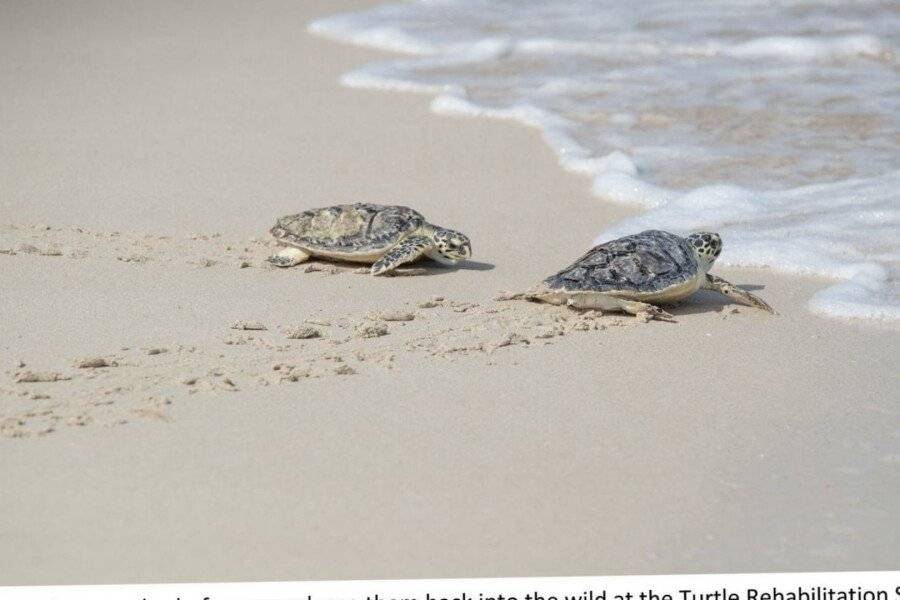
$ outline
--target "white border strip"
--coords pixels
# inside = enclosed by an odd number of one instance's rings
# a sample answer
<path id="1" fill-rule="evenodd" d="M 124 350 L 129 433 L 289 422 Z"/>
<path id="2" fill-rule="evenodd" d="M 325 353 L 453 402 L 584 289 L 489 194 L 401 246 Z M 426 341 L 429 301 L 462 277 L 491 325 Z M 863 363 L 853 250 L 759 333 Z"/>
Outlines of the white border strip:
<path id="1" fill-rule="evenodd" d="M 900 600 L 900 571 L 847 572 L 599 577 L 453 579 L 387 580 L 183 584 L 0 587 L 0 600 L 320 600 Z"/>

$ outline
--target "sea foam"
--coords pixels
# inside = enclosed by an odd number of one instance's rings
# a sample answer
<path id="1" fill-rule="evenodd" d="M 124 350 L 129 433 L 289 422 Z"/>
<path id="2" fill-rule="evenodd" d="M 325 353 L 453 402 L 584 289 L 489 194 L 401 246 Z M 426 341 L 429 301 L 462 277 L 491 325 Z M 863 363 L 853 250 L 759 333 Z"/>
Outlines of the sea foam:
<path id="1" fill-rule="evenodd" d="M 342 77 L 347 86 L 401 90 L 433 94 L 432 109 L 437 113 L 513 120 L 540 130 L 565 169 L 591 177 L 593 192 L 602 199 L 639 206 L 646 212 L 601 231 L 595 241 L 651 227 L 685 233 L 696 229 L 717 229 L 726 241 L 720 262 L 825 277 L 836 282 L 809 299 L 811 311 L 831 316 L 900 320 L 900 99 L 896 41 L 900 18 L 889 2 L 866 0 L 858 3 L 750 0 L 711 0 L 701 3 L 654 0 L 625 4 L 611 0 L 550 0 L 531 4 L 506 0 L 419 0 L 313 21 L 308 30 L 328 38 L 405 54 L 403 58 L 367 65 Z"/>

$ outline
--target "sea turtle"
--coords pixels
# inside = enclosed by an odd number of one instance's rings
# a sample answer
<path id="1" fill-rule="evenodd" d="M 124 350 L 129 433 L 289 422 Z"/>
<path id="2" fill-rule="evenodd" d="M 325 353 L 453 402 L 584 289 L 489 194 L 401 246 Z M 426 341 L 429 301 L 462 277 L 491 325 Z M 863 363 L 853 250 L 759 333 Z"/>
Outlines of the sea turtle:
<path id="1" fill-rule="evenodd" d="M 699 232 L 683 237 L 664 231 L 648 230 L 597 245 L 571 265 L 546 279 L 534 289 L 518 294 L 505 294 L 497 299 L 523 299 L 598 311 L 623 311 L 645 319 L 672 319 L 671 315 L 654 305 L 671 303 L 686 298 L 699 289 L 715 290 L 742 304 L 774 312 L 763 300 L 708 272 L 721 251 L 723 242 L 717 233 Z"/>
<path id="2" fill-rule="evenodd" d="M 338 205 L 310 210 L 279 218 L 270 232 L 284 248 L 267 260 L 278 267 L 290 267 L 316 256 L 351 262 L 372 263 L 371 272 L 374 276 L 383 274 L 424 255 L 444 264 L 454 264 L 471 256 L 471 245 L 469 239 L 461 233 L 429 224 L 419 212 L 404 206 L 387 206 L 365 203 Z"/>

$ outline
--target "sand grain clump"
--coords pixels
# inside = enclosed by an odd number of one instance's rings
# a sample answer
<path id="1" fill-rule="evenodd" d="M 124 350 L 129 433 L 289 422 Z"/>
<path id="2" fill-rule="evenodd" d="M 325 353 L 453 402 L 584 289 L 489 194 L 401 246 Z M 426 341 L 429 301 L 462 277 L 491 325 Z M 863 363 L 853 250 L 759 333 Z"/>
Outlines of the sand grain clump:
<path id="1" fill-rule="evenodd" d="M 55 371 L 46 372 L 28 371 L 21 371 L 15 375 L 14 380 L 17 383 L 30 383 L 53 382 L 70 380 L 72 378 Z"/>
<path id="2" fill-rule="evenodd" d="M 313 339 L 321 337 L 321 332 L 317 329 L 313 327 L 296 327 L 286 330 L 286 336 L 289 339 Z"/>
<path id="3" fill-rule="evenodd" d="M 268 329 L 263 323 L 259 321 L 247 320 L 239 320 L 232 323 L 230 327 L 232 329 L 240 330 L 257 331 L 263 331 Z"/>
<path id="4" fill-rule="evenodd" d="M 366 338 L 374 338 L 384 336 L 388 334 L 388 328 L 384 325 L 379 323 L 365 322 L 356 326 L 354 330 L 355 337 Z"/>
<path id="5" fill-rule="evenodd" d="M 379 320 L 391 322 L 405 322 L 415 320 L 415 314 L 408 311 L 402 311 L 388 310 L 370 314 L 369 318 L 375 320 Z"/>
<path id="6" fill-rule="evenodd" d="M 509 333 L 498 341 L 493 347 L 500 348 L 516 345 L 526 345 L 530 344 L 530 341 L 522 335 L 515 333 Z"/>
<path id="7" fill-rule="evenodd" d="M 109 367 L 114 367 L 119 365 L 115 361 L 102 357 L 88 357 L 86 358 L 80 358 L 75 360 L 74 363 L 77 368 L 86 369 Z"/>
<path id="8" fill-rule="evenodd" d="M 351 375 L 357 373 L 355 369 L 346 364 L 340 364 L 333 369 L 333 372 L 338 375 Z"/>

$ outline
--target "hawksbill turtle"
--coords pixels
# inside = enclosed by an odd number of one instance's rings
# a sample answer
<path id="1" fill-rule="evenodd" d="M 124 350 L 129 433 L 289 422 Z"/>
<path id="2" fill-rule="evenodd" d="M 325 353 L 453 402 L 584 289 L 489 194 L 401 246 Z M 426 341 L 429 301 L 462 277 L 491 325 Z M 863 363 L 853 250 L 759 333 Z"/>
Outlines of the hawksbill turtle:
<path id="1" fill-rule="evenodd" d="M 353 262 L 371 263 L 371 273 L 378 276 L 404 264 L 425 256 L 444 264 L 453 264 L 471 257 L 471 243 L 463 233 L 429 224 L 419 212 L 404 206 L 387 206 L 365 203 L 349 204 L 313 209 L 279 218 L 270 232 L 283 248 L 267 260 L 278 267 L 294 266 L 314 256 Z"/>
<path id="2" fill-rule="evenodd" d="M 500 295 L 499 300 L 522 299 L 600 311 L 622 311 L 639 317 L 646 321 L 654 318 L 663 320 L 672 319 L 671 315 L 655 305 L 672 303 L 688 297 L 699 289 L 713 290 L 722 293 L 738 303 L 774 313 L 773 309 L 758 297 L 708 272 L 723 248 L 718 233 L 699 232 L 683 237 L 665 231 L 648 230 L 597 245 L 568 267 L 549 277 L 536 287 L 523 293 Z"/>

